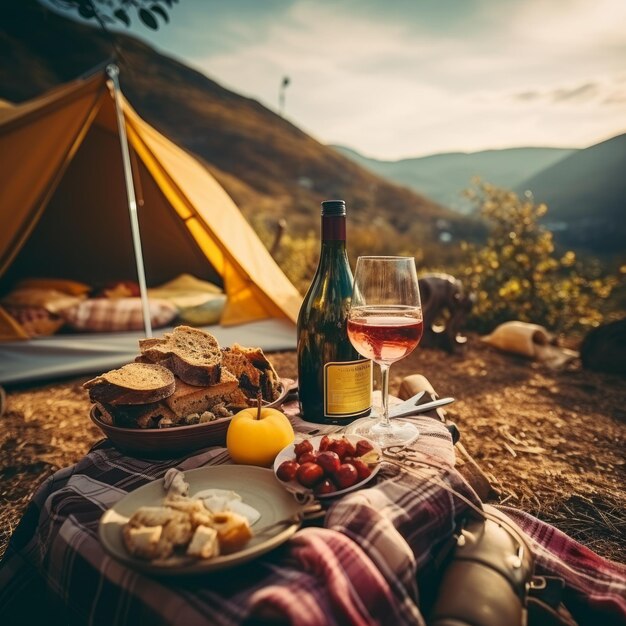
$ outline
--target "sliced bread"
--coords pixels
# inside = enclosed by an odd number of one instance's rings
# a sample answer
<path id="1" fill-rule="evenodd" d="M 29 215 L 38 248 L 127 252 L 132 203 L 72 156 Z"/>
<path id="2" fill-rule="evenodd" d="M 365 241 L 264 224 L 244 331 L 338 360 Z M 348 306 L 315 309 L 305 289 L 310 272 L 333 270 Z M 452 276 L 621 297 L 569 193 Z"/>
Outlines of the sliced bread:
<path id="1" fill-rule="evenodd" d="M 130 405 L 116 406 L 106 403 L 96 402 L 95 405 L 99 418 L 107 424 L 127 428 L 156 428 L 174 425 L 180 421 L 180 420 L 171 409 L 162 402 L 155 402 L 142 405 Z"/>
<path id="2" fill-rule="evenodd" d="M 249 389 L 243 384 L 241 386 L 250 397 L 255 397 L 260 388 L 263 399 L 270 402 L 276 399 L 279 395 L 280 380 L 276 371 L 261 349 L 257 347 L 252 348 L 242 346 L 238 344 L 233 344 L 229 350 L 230 354 L 227 358 L 223 350 L 223 361 L 225 366 L 229 367 L 227 363 L 233 364 L 234 359 L 240 360 L 240 356 L 243 356 L 257 373 L 253 376 L 250 375 L 250 369 L 240 365 L 250 384 L 250 394 L 248 394 Z"/>
<path id="3" fill-rule="evenodd" d="M 173 394 L 175 389 L 175 381 L 174 376 L 170 370 L 159 365 L 133 362 L 122 367 L 105 373 L 84 383 L 83 388 L 87 389 L 92 402 L 99 402 L 114 405 L 139 405 L 156 402 Z"/>
<path id="4" fill-rule="evenodd" d="M 224 348 L 222 351 L 222 366 L 236 377 L 239 382 L 239 386 L 246 396 L 251 398 L 255 398 L 261 386 L 261 373 L 246 357 L 241 351 L 230 348 Z"/>
<path id="5" fill-rule="evenodd" d="M 220 381 L 216 385 L 206 386 L 200 386 L 190 385 L 178 378 L 176 380 L 176 388 L 174 393 L 164 401 L 170 410 L 180 419 L 194 413 L 202 413 L 223 402 L 227 402 L 230 397 L 238 388 L 238 380 L 226 370 L 222 369 Z"/>
<path id="6" fill-rule="evenodd" d="M 217 384 L 220 380 L 222 354 L 218 342 L 211 334 L 196 328 L 185 326 L 178 326 L 170 333 L 166 333 L 163 338 L 139 339 L 141 355 L 140 360 L 145 360 L 165 366 L 184 382 L 191 385 L 206 386 Z"/>

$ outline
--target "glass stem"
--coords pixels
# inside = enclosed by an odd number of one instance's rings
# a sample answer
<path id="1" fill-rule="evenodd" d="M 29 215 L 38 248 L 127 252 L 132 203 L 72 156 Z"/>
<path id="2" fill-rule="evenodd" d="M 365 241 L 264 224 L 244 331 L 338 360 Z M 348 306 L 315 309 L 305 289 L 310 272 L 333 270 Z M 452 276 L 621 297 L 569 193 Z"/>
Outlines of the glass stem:
<path id="1" fill-rule="evenodd" d="M 381 379 L 381 386 L 383 410 L 383 417 L 382 424 L 386 427 L 390 427 L 388 400 L 389 372 L 390 367 L 388 364 L 380 363 Z"/>

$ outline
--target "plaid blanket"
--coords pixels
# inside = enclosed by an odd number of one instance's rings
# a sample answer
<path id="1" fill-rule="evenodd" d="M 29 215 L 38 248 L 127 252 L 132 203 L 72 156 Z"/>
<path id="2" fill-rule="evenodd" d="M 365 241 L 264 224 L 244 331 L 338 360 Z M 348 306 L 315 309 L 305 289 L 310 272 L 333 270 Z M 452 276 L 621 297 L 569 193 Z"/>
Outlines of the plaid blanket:
<path id="1" fill-rule="evenodd" d="M 78 464 L 55 473 L 40 487 L 14 534 L 0 568 L 0 612 L 4 623 L 18 624 L 57 623 L 105 625 L 137 624 L 164 625 L 286 623 L 298 626 L 395 624 L 424 624 L 417 581 L 468 505 L 479 504 L 471 488 L 454 468 L 454 452 L 448 429 L 429 417 L 418 417 L 421 437 L 410 449 L 411 458 L 419 460 L 423 468 L 418 473 L 404 472 L 393 463 L 384 463 L 372 486 L 330 502 L 322 527 L 310 525 L 299 530 L 290 541 L 266 555 L 232 570 L 184 578 L 157 579 L 132 571 L 109 557 L 103 550 L 96 535 L 101 514 L 131 490 L 163 476 L 171 466 L 184 470 L 230 462 L 224 448 L 212 448 L 188 457 L 160 462 L 144 461 L 124 456 L 106 441 L 95 446 Z M 512 511 L 542 551 L 541 564 L 546 571 L 563 575 L 577 601 L 602 622 L 626 615 L 624 596 L 626 577 L 622 568 L 609 562 L 570 559 L 573 541 L 536 520 Z M 310 433 L 312 426 L 291 415 L 297 430 Z M 588 569 L 602 562 L 602 570 Z"/>

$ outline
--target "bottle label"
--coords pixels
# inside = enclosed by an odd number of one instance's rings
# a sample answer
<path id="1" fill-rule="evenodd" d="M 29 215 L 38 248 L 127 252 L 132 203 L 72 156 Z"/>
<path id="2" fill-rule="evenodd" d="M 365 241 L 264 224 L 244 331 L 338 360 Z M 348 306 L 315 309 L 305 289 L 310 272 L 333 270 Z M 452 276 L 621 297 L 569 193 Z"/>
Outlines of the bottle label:
<path id="1" fill-rule="evenodd" d="M 324 365 L 324 416 L 328 418 L 350 418 L 366 412 L 371 408 L 372 388 L 372 365 L 370 360 L 362 359 L 348 362 L 329 362 Z"/>

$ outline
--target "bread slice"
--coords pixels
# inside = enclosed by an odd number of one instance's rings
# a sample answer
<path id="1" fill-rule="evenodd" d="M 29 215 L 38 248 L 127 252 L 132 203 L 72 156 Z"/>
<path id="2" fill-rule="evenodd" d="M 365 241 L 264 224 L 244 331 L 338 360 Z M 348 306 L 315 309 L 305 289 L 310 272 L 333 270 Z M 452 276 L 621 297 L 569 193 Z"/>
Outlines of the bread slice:
<path id="1" fill-rule="evenodd" d="M 248 398 L 255 398 L 261 386 L 261 373 L 246 357 L 244 353 L 239 350 L 231 348 L 224 348 L 222 351 L 222 366 L 235 376 L 239 382 L 239 386 Z"/>
<path id="2" fill-rule="evenodd" d="M 163 402 L 179 419 L 195 413 L 201 414 L 222 402 L 227 402 L 231 394 L 238 389 L 238 380 L 229 372 L 222 368 L 220 381 L 216 385 L 206 386 L 200 386 L 190 385 L 176 377 L 176 388 L 174 393 Z"/>
<path id="3" fill-rule="evenodd" d="M 217 384 L 220 380 L 221 363 L 222 357 L 220 347 L 216 339 L 211 334 L 196 328 L 185 326 L 178 326 L 170 333 L 166 333 L 163 338 L 140 339 L 139 343 L 142 359 L 165 366 L 187 384 L 199 386 L 207 386 Z"/>
<path id="4" fill-rule="evenodd" d="M 156 428 L 175 425 L 181 420 L 171 409 L 162 402 L 158 402 L 141 405 L 121 405 L 116 406 L 99 402 L 95 403 L 98 416 L 103 422 L 107 424 L 125 428 Z"/>
<path id="5" fill-rule="evenodd" d="M 175 389 L 175 379 L 171 371 L 159 365 L 133 362 L 117 369 L 105 373 L 84 383 L 83 388 L 87 389 L 92 402 L 97 402 L 115 405 L 139 405 L 156 402 L 171 395 Z"/>
<path id="6" fill-rule="evenodd" d="M 242 346 L 234 343 L 230 348 L 222 350 L 222 361 L 224 366 L 240 378 L 240 386 L 249 398 L 255 398 L 260 389 L 263 399 L 270 402 L 276 399 L 279 395 L 280 380 L 276 371 L 261 349 L 257 347 L 252 348 Z"/>

